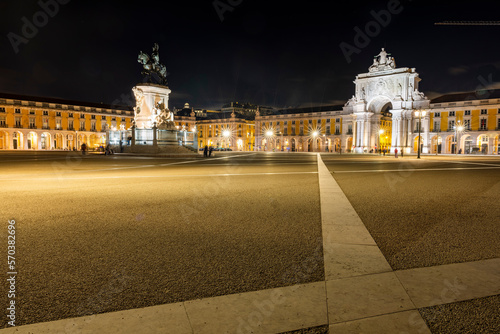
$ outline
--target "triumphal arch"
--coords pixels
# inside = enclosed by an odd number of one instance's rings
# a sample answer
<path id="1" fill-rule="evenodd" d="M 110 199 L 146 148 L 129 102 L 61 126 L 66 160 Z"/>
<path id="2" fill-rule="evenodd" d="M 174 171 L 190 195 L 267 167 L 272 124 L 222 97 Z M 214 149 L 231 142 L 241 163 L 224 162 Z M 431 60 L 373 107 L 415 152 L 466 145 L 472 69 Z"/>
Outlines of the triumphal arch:
<path id="1" fill-rule="evenodd" d="M 391 118 L 392 124 L 391 153 L 396 149 L 410 153 L 412 144 L 412 124 L 416 110 L 429 109 L 430 101 L 418 89 L 420 78 L 415 68 L 397 68 L 394 58 L 383 49 L 374 59 L 373 63 L 369 68 L 368 73 L 358 74 L 354 82 L 355 86 L 355 94 L 346 104 L 343 109 L 344 113 L 352 115 L 353 129 L 353 144 L 355 152 L 362 153 L 379 146 L 381 121 L 385 118 Z M 424 153 L 427 149 L 427 135 L 422 134 Z M 428 129 L 428 125 L 422 128 Z M 424 119 L 421 124 L 428 120 Z"/>

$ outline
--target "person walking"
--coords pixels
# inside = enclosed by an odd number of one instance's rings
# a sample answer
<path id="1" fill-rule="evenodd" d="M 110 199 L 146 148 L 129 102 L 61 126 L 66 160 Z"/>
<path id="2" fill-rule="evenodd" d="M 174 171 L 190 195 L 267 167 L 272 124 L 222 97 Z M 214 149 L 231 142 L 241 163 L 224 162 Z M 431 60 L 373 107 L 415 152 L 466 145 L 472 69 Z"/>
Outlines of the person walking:
<path id="1" fill-rule="evenodd" d="M 205 145 L 203 152 L 205 158 L 206 157 L 208 156 L 208 145 Z"/>
<path id="2" fill-rule="evenodd" d="M 401 150 L 401 158 L 405 157 L 404 156 L 404 150 Z"/>
<path id="3" fill-rule="evenodd" d="M 85 155 L 86 148 L 86 144 L 84 142 L 81 146 L 82 155 Z"/>
<path id="4" fill-rule="evenodd" d="M 398 158 L 398 149 L 397 148 L 394 150 L 395 154 L 395 158 Z"/>
<path id="5" fill-rule="evenodd" d="M 213 151 L 213 147 L 211 146 L 210 145 L 209 152 L 209 157 L 211 157 Z"/>

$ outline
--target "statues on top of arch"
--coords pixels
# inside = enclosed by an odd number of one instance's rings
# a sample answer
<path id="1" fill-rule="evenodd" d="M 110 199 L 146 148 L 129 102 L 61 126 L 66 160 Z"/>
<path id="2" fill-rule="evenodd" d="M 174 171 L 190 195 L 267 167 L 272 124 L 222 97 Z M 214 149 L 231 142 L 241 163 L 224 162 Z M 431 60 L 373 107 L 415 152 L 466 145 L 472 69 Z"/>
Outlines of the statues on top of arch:
<path id="1" fill-rule="evenodd" d="M 375 55 L 373 63 L 369 68 L 369 72 L 374 72 L 388 70 L 397 68 L 396 67 L 395 61 L 394 57 L 392 57 L 386 52 L 384 48 L 383 47 L 381 51 L 376 57 Z"/>

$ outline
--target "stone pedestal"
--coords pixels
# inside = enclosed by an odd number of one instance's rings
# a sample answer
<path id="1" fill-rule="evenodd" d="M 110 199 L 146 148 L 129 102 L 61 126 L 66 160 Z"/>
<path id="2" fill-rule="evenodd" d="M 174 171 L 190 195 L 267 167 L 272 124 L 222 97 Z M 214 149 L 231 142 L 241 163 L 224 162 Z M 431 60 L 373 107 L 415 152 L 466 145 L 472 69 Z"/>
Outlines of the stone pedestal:
<path id="1" fill-rule="evenodd" d="M 141 129 L 153 129 L 153 124 L 159 111 L 157 108 L 158 104 L 163 104 L 164 108 L 168 109 L 168 102 L 171 91 L 167 86 L 149 83 L 137 84 L 133 89 L 136 100 L 135 115 L 135 120 L 136 128 Z"/>

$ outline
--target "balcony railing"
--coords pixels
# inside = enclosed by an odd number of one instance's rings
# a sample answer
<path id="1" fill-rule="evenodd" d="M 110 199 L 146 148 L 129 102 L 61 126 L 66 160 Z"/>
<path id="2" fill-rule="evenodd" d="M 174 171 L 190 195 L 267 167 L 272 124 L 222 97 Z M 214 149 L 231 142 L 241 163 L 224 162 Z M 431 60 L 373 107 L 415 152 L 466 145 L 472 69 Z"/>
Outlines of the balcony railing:
<path id="1" fill-rule="evenodd" d="M 46 125 L 44 125 L 43 124 L 42 129 L 46 130 L 50 130 L 50 126 Z"/>
<path id="2" fill-rule="evenodd" d="M 353 131 L 352 130 L 348 130 L 347 133 L 348 135 L 352 135 L 353 133 Z"/>
<path id="3" fill-rule="evenodd" d="M 0 128 L 7 128 L 7 124 L 4 123 L 0 123 Z"/>
<path id="4" fill-rule="evenodd" d="M 14 128 L 22 128 L 24 127 L 20 124 L 16 124 L 15 123 Z"/>
<path id="5" fill-rule="evenodd" d="M 69 126 L 67 129 L 67 130 L 72 131 L 74 131 L 74 127 L 73 126 Z"/>
<path id="6" fill-rule="evenodd" d="M 37 126 L 33 124 L 30 124 L 29 127 L 29 129 L 37 129 Z"/>
<path id="7" fill-rule="evenodd" d="M 336 135 L 340 135 L 340 131 L 336 131 L 335 134 Z"/>

